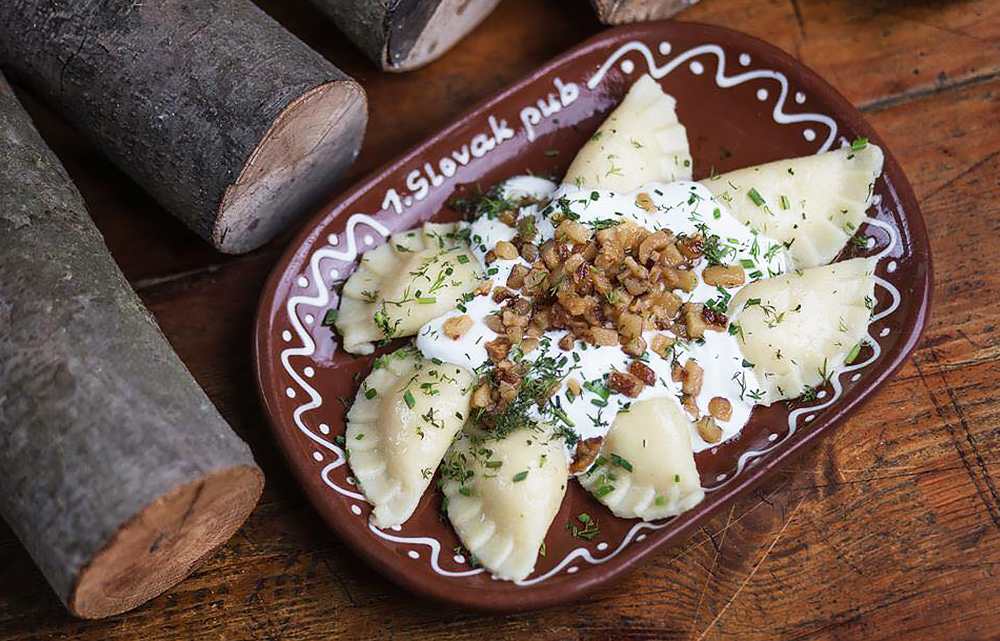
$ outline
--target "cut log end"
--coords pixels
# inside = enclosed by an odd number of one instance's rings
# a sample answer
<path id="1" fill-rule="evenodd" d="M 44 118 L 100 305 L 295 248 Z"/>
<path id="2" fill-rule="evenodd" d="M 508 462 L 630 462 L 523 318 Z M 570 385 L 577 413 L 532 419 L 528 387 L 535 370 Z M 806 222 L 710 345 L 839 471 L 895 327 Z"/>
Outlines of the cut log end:
<path id="1" fill-rule="evenodd" d="M 384 51 L 382 65 L 384 70 L 399 72 L 409 71 L 423 66 L 438 58 L 463 38 L 488 16 L 495 8 L 500 0 L 441 0 L 415 36 L 406 37 L 406 29 L 398 29 L 399 34 L 390 31 L 388 43 Z"/>
<path id="2" fill-rule="evenodd" d="M 316 202 L 350 166 L 359 150 L 367 119 L 367 103 L 363 89 L 354 81 L 338 81 L 319 86 L 304 94 L 283 110 L 249 158 L 236 181 L 226 190 L 212 234 L 213 244 L 223 252 L 237 254 L 257 248 L 282 231 Z"/>
<path id="3" fill-rule="evenodd" d="M 697 3 L 700 0 L 591 0 L 601 22 L 612 25 L 664 19 L 668 18 Z"/>
<path id="4" fill-rule="evenodd" d="M 154 501 L 122 528 L 81 573 L 68 602 L 70 610 L 76 615 L 85 618 L 99 618 L 118 614 L 133 608 L 160 594 L 183 579 L 218 547 L 232 536 L 253 509 L 263 489 L 264 478 L 258 467 L 240 466 L 221 470 L 178 488 Z"/>

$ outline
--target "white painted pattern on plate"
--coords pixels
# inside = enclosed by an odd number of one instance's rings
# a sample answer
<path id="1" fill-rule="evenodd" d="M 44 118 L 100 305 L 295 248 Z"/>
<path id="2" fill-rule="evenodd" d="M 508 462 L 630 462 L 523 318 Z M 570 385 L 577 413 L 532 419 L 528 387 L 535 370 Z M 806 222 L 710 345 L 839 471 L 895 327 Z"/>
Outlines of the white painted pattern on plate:
<path id="1" fill-rule="evenodd" d="M 332 284 L 326 282 L 319 264 L 325 259 L 352 261 L 359 255 L 355 228 L 363 224 L 387 239 L 390 230 L 367 214 L 355 213 L 349 217 L 344 235 L 347 246 L 341 250 L 332 249 L 341 243 L 336 234 L 328 235 L 328 244 L 317 249 L 310 258 L 309 269 L 312 278 L 301 275 L 297 283 L 315 284 L 316 294 L 289 297 L 286 307 L 288 317 L 302 345 L 281 351 L 281 364 L 290 377 L 309 396 L 309 401 L 298 406 L 293 413 L 293 422 L 305 436 L 337 456 L 334 461 L 323 466 L 320 475 L 326 485 L 345 497 L 364 500 L 360 493 L 338 485 L 331 477 L 331 473 L 345 464 L 346 456 L 343 448 L 314 432 L 303 422 L 303 415 L 322 406 L 323 398 L 290 364 L 293 357 L 311 357 L 317 348 L 299 317 L 297 308 L 300 304 L 322 309 L 329 303 Z M 646 62 L 651 75 L 658 80 L 697 56 L 714 55 L 718 61 L 714 80 L 720 88 L 729 88 L 754 79 L 771 79 L 778 82 L 780 90 L 772 112 L 775 123 L 782 124 L 812 122 L 825 125 L 830 131 L 817 153 L 829 150 L 837 136 L 837 123 L 828 116 L 813 113 L 787 114 L 783 110 L 790 90 L 786 75 L 772 70 L 755 70 L 732 76 L 725 75 L 726 54 L 718 45 L 703 45 L 684 52 L 658 67 L 649 46 L 641 42 L 632 41 L 621 46 L 610 55 L 586 85 L 592 90 L 598 86 L 610 67 L 631 51 L 638 51 Z M 779 446 L 794 435 L 800 415 L 831 406 L 842 394 L 840 376 L 867 367 L 879 358 L 881 349 L 876 340 L 868 335 L 874 353 L 868 360 L 843 369 L 832 381 L 835 393 L 822 404 L 794 410 L 789 417 L 789 430 L 783 437 L 774 439 L 767 449 L 747 451 L 738 460 L 737 468 L 731 475 L 719 475 L 720 484 L 704 488 L 708 491 L 717 490 L 735 480 L 754 460 Z M 521 586 L 535 585 L 563 572 L 577 572 L 578 566 L 569 566 L 579 558 L 592 565 L 602 564 L 616 557 L 633 542 L 645 539 L 644 530 L 656 531 L 672 524 L 673 518 L 658 522 L 637 522 L 610 553 L 596 557 L 586 546 L 571 551 L 555 566 L 543 574 L 516 583 Z M 379 538 L 403 545 L 424 546 L 430 549 L 429 563 L 432 570 L 442 577 L 464 577 L 482 574 L 483 567 L 460 571 L 446 570 L 439 565 L 441 542 L 431 537 L 397 536 L 369 524 L 368 528 Z M 901 296 L 894 286 L 880 278 L 875 279 L 892 294 L 892 303 L 873 317 L 873 323 L 898 309 Z M 876 256 L 881 258 L 891 253 L 898 241 L 891 225 L 867 217 L 866 223 L 885 229 L 892 242 Z M 661 41 L 657 48 L 662 55 L 669 55 L 672 49 L 669 42 Z M 364 234 L 364 245 L 370 246 L 375 242 L 372 234 Z M 334 281 L 340 276 L 339 270 L 333 269 L 325 273 Z M 360 516 L 363 512 L 354 504 L 349 506 L 353 514 Z M 609 548 L 609 543 L 599 542 L 596 549 L 603 551 Z M 634 71 L 634 64 L 621 64 L 622 70 Z M 745 66 L 750 62 L 744 53 L 739 61 Z M 410 549 L 410 557 L 417 560 L 421 555 Z M 330 433 L 325 424 L 319 428 L 324 435 Z M 691 68 L 704 69 L 699 60 Z M 890 185 L 891 195 L 898 206 L 898 200 Z"/>

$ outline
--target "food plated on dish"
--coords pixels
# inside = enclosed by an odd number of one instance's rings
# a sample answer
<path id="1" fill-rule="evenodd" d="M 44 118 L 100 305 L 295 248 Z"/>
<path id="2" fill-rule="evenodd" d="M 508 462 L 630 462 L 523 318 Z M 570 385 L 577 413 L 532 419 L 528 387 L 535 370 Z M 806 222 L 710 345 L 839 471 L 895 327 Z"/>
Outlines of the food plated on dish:
<path id="1" fill-rule="evenodd" d="M 879 147 L 860 138 L 835 151 L 751 167 L 693 182 L 688 142 L 673 99 L 648 75 L 642 75 L 578 154 L 560 183 L 529 175 L 511 177 L 464 207 L 469 219 L 455 223 L 428 223 L 396 234 L 361 257 L 360 265 L 344 285 L 335 324 L 348 352 L 370 355 L 378 342 L 413 337 L 408 344 L 375 360 L 372 373 L 360 383 L 347 417 L 346 450 L 359 488 L 373 508 L 372 522 L 381 529 L 403 525 L 435 484 L 445 497 L 444 511 L 466 550 L 498 579 L 520 581 L 529 577 L 569 483 L 574 479 L 619 518 L 650 521 L 677 516 L 705 497 L 693 455 L 738 435 L 755 407 L 811 394 L 858 356 L 874 306 L 874 259 L 856 258 L 830 264 L 855 235 L 871 202 L 884 157 Z"/>
<path id="2" fill-rule="evenodd" d="M 617 578 L 667 546 L 680 543 L 843 420 L 901 365 L 917 341 L 927 313 L 930 273 L 927 238 L 916 202 L 901 170 L 857 111 L 813 73 L 774 48 L 741 34 L 703 25 L 659 23 L 617 28 L 582 44 L 476 108 L 331 202 L 289 247 L 267 284 L 257 318 L 256 359 L 260 391 L 277 441 L 305 492 L 338 537 L 378 571 L 416 593 L 470 608 L 508 612 L 568 602 Z M 809 345 L 776 345 L 808 327 Z"/>

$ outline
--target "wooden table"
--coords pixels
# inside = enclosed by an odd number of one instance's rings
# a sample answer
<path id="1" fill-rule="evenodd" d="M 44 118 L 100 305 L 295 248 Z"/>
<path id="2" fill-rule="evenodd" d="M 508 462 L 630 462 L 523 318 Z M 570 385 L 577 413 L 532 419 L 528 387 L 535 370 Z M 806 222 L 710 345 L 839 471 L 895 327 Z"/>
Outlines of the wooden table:
<path id="1" fill-rule="evenodd" d="M 254 391 L 250 354 L 251 323 L 259 290 L 288 237 L 245 257 L 217 254 L 168 215 L 59 119 L 27 96 L 25 103 L 80 188 L 117 259 L 190 369 L 241 435 L 249 441 L 269 480 L 262 501 L 238 534 L 191 577 L 137 611 L 98 623 L 74 620 L 63 610 L 11 530 L 0 524 L 0 639 L 326 639 L 387 638 L 832 639 L 1000 639 L 1000 414 L 1000 337 L 997 307 L 1000 291 L 1000 157 L 1000 3 L 994 1 L 704 0 L 681 18 L 724 25 L 769 40 L 814 68 L 864 111 L 906 170 L 923 207 L 931 235 L 937 274 L 934 313 L 924 340 L 912 360 L 875 400 L 807 455 L 751 497 L 735 504 L 680 548 L 667 552 L 616 586 L 579 603 L 546 612 L 487 617 L 422 602 L 382 579 L 339 543 L 294 484 L 270 436 Z M 377 73 L 319 14 L 290 1 L 268 0 L 264 8 L 366 86 L 372 114 L 364 151 L 343 185 L 348 185 L 451 120 L 455 115 L 601 28 L 584 0 L 506 0 L 488 21 L 446 56 L 426 69 L 400 76 Z"/>

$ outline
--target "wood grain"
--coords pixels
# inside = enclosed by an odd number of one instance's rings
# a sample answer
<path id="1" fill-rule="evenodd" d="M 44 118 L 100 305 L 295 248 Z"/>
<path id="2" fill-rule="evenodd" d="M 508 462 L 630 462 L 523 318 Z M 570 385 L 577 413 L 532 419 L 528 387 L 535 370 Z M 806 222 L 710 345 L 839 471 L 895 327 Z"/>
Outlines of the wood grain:
<path id="1" fill-rule="evenodd" d="M 264 426 L 250 374 L 250 330 L 257 294 L 285 239 L 236 262 L 211 252 L 180 230 L 60 122 L 43 118 L 42 129 L 77 181 L 109 243 L 175 347 L 226 417 L 250 443 L 269 480 L 263 499 L 239 534 L 192 577 L 136 612 L 104 622 L 75 622 L 64 613 L 12 535 L 0 526 L 0 639 L 314 639 L 357 638 L 705 639 L 992 639 L 1000 637 L 1000 403 L 1000 319 L 996 311 L 1000 280 L 993 265 L 1000 256 L 1000 121 L 1000 8 L 987 0 L 854 3 L 846 0 L 704 0 L 679 16 L 750 31 L 801 57 L 863 108 L 906 170 L 923 206 L 934 252 L 937 284 L 932 322 L 916 355 L 873 401 L 814 450 L 759 491 L 722 514 L 682 546 L 661 556 L 611 589 L 574 605 L 541 613 L 486 617 L 421 602 L 378 577 L 338 542 L 298 491 Z M 457 113 L 598 29 L 586 0 L 505 0 L 485 23 L 439 61 L 410 75 L 379 75 L 358 54 L 338 46 L 330 25 L 300 3 L 263 2 L 266 9 L 367 87 L 372 108 L 369 138 L 351 177 L 358 178 L 433 131 Z"/>

